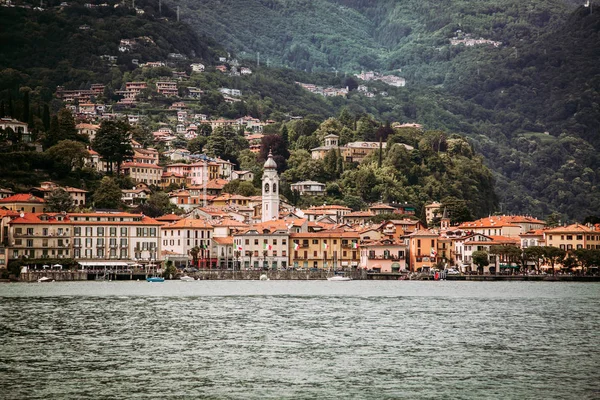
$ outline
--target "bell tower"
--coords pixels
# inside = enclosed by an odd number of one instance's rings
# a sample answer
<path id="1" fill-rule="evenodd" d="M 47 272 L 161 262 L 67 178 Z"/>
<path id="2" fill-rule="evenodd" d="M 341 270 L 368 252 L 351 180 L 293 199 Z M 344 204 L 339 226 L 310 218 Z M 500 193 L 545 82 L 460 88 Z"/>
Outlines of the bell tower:
<path id="1" fill-rule="evenodd" d="M 270 151 L 267 160 L 264 165 L 264 170 L 262 178 L 262 222 L 270 221 L 279 218 L 279 178 L 277 172 L 277 166 L 273 158 L 272 152 Z"/>
<path id="2" fill-rule="evenodd" d="M 447 208 L 444 208 L 443 214 L 440 223 L 440 227 L 442 231 L 449 229 L 450 225 L 450 219 L 448 216 Z"/>

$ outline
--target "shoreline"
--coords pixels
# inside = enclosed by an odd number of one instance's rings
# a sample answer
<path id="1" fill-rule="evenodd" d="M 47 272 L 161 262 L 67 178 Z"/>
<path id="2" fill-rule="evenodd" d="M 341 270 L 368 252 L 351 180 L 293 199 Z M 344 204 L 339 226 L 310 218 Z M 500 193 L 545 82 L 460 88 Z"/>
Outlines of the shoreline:
<path id="1" fill-rule="evenodd" d="M 127 271 L 108 273 L 75 270 L 73 271 L 33 271 L 21 273 L 20 277 L 16 279 L 1 279 L 0 283 L 23 282 L 36 283 L 39 278 L 46 277 L 57 282 L 96 281 L 133 281 L 144 280 L 151 275 L 141 272 Z M 171 280 L 179 280 L 180 276 L 186 275 L 192 277 L 196 280 L 260 280 L 262 275 L 266 275 L 269 280 L 326 280 L 332 273 L 327 271 L 255 271 L 207 270 L 179 275 Z M 600 282 L 600 275 L 448 275 L 440 280 L 455 281 L 518 281 L 541 282 Z M 398 273 L 368 273 L 364 270 L 353 270 L 344 274 L 355 280 L 365 281 L 372 280 L 427 280 L 434 281 L 433 275 L 419 274 L 410 275 Z"/>

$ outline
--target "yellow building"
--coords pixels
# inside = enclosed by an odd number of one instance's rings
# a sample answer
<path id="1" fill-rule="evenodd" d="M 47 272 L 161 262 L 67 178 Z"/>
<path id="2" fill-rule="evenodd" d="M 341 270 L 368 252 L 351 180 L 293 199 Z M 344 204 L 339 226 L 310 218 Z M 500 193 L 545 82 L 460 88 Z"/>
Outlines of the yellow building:
<path id="1" fill-rule="evenodd" d="M 419 230 L 409 235 L 409 248 L 410 264 L 409 266 L 411 271 L 420 271 L 426 267 L 430 268 L 434 267 L 438 260 L 438 252 L 437 254 L 439 234 L 435 231 L 431 230 Z"/>
<path id="2" fill-rule="evenodd" d="M 360 259 L 360 254 L 358 246 L 359 236 L 358 232 L 350 231 L 328 231 L 324 232 L 290 233 L 290 265 L 296 268 L 304 268 L 333 269 L 353 267 L 358 267 Z"/>
<path id="3" fill-rule="evenodd" d="M 576 223 L 571 225 L 558 227 L 543 231 L 545 242 L 547 246 L 557 247 L 567 251 L 570 251 L 580 249 L 600 249 L 600 231 L 593 226 L 587 226 Z"/>
<path id="4" fill-rule="evenodd" d="M 1 199 L 0 200 L 0 207 L 3 207 L 9 210 L 20 212 L 29 213 L 41 212 L 45 211 L 45 200 L 41 198 L 28 194 L 20 193 Z"/>

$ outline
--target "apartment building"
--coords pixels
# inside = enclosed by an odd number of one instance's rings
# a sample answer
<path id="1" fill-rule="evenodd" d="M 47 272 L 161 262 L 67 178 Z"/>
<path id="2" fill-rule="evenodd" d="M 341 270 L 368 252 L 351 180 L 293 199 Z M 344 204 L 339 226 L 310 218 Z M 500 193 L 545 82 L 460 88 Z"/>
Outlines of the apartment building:
<path id="1" fill-rule="evenodd" d="M 117 260 L 147 263 L 158 261 L 160 252 L 160 231 L 161 223 L 143 214 L 117 213 L 25 213 L 9 222 L 11 251 L 8 258 L 13 259 L 23 256 L 30 258 L 71 258 L 81 261 L 97 261 L 99 266 L 102 260 Z"/>

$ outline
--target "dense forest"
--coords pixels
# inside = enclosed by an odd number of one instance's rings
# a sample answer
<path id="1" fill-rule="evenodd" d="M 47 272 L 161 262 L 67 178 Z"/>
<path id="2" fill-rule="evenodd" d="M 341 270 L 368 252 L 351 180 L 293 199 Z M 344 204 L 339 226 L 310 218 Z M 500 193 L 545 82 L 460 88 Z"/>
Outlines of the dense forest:
<path id="1" fill-rule="evenodd" d="M 599 196 L 600 106 L 600 65 L 596 62 L 600 49 L 600 13 L 594 13 L 581 2 L 560 0 L 527 2 L 512 0 L 385 1 L 341 0 L 260 0 L 241 3 L 235 0 L 225 0 L 217 3 L 203 1 L 183 2 L 188 8 L 183 16 L 200 32 L 207 32 L 228 47 L 239 51 L 241 55 L 253 58 L 260 52 L 262 61 L 308 71 L 334 71 L 335 75 L 349 74 L 363 70 L 396 71 L 408 80 L 406 89 L 389 91 L 394 100 L 377 99 L 368 104 L 351 95 L 346 105 L 353 111 L 370 113 L 384 120 L 416 121 L 431 129 L 441 129 L 467 135 L 486 157 L 486 163 L 494 170 L 500 189 L 502 211 L 546 215 L 552 212 L 581 219 L 588 215 L 600 213 Z M 451 46 L 450 38 L 467 35 L 501 42 L 500 46 Z M 249 15 L 255 23 L 245 24 Z"/>
<path id="2" fill-rule="evenodd" d="M 52 95 L 58 84 L 70 88 L 88 88 L 92 82 L 108 85 L 104 97 L 110 103 L 126 81 L 170 78 L 173 70 L 189 71 L 189 62 L 203 61 L 208 67 L 207 73 L 193 75 L 178 84 L 181 89 L 194 85 L 205 91 L 201 99 L 187 102 L 193 110 L 214 117 L 236 118 L 246 115 L 283 122 L 294 116 L 302 116 L 314 129 L 303 132 L 304 137 L 290 147 L 290 151 L 309 149 L 312 134 L 322 121 L 346 111 L 356 123 L 365 118 L 377 125 L 393 122 L 418 122 L 427 130 L 442 130 L 448 137 L 467 136 L 471 148 L 485 156 L 484 162 L 491 168 L 497 188 L 497 201 L 484 188 L 478 213 L 496 211 L 526 213 L 542 217 L 557 211 L 565 218 L 582 220 L 588 215 L 600 215 L 599 190 L 599 66 L 596 61 L 599 50 L 600 15 L 584 7 L 574 8 L 562 0 L 522 6 L 513 1 L 497 2 L 445 1 L 446 13 L 437 12 L 439 5 L 428 7 L 411 2 L 323 1 L 251 1 L 227 10 L 220 9 L 233 1 L 212 2 L 205 14 L 229 29 L 232 36 L 249 48 L 231 56 L 239 58 L 255 72 L 249 76 L 232 76 L 213 71 L 218 56 L 227 56 L 227 50 L 241 49 L 224 40 L 225 48 L 211 38 L 198 36 L 194 31 L 205 29 L 211 23 L 177 23 L 175 11 L 155 1 L 136 1 L 143 14 L 125 6 L 85 8 L 83 4 L 60 7 L 57 0 L 43 12 L 20 8 L 2 8 L 0 39 L 0 99 L 3 112 L 24 115 L 24 92 L 31 110 L 26 121 L 41 131 L 45 123 L 44 106 L 50 104 L 51 113 L 57 113 L 62 104 Z M 409 83 L 402 89 L 379 82 L 363 82 L 343 72 L 329 68 L 292 68 L 265 67 L 268 51 L 261 55 L 261 67 L 243 58 L 270 36 L 259 31 L 249 34 L 243 29 L 276 29 L 276 19 L 263 23 L 272 13 L 294 25 L 309 11 L 322 16 L 309 22 L 324 25 L 339 37 L 335 46 L 318 48 L 343 54 L 343 59 L 354 63 L 371 48 L 360 40 L 361 55 L 353 53 L 347 42 L 356 37 L 344 29 L 358 29 L 360 21 L 379 27 L 378 45 L 387 57 L 373 56 L 380 68 L 401 68 Z M 169 119 L 164 110 L 170 99 L 154 95 L 140 102 L 135 111 L 146 118 L 144 129 L 152 129 Z M 451 46 L 447 42 L 459 30 L 503 42 L 499 48 Z M 296 85 L 296 81 L 352 88 L 348 96 L 327 98 L 309 93 Z M 120 38 L 151 38 L 130 52 L 120 53 L 117 49 Z M 407 40 L 399 40 L 402 28 L 384 30 L 383 26 L 405 19 L 413 24 Z M 227 103 L 217 89 L 223 87 L 240 89 L 243 94 L 241 102 Z M 262 10 L 262 18 L 240 28 L 231 13 L 245 12 L 243 22 L 256 10 Z M 168 60 L 169 68 L 141 69 L 132 64 L 133 58 L 140 62 Z M 370 99 L 353 89 L 361 82 L 378 95 Z M 456 190 L 440 192 L 435 189 L 426 196 L 432 199 L 456 195 Z M 431 52 L 435 58 L 404 58 L 411 52 L 421 57 Z M 169 53 L 181 53 L 186 60 L 169 60 Z M 292 49 L 293 44 L 272 43 L 270 47 Z M 181 14 L 184 22 L 194 15 L 184 7 Z M 337 25 L 328 20 L 337 16 L 349 23 Z M 102 55 L 117 55 L 115 62 L 108 63 Z M 470 189 L 458 198 L 478 196 Z M 208 33 L 220 40 L 218 28 Z M 196 12 L 207 4 L 195 1 Z M 372 25 L 364 39 L 374 35 Z M 329 8 L 325 14 L 321 6 L 327 2 Z M 356 133 L 356 141 L 364 138 L 363 133 Z M 318 59 L 308 51 L 307 60 Z M 445 176 L 460 179 L 459 173 Z M 306 32 L 318 32 L 313 26 Z"/>

